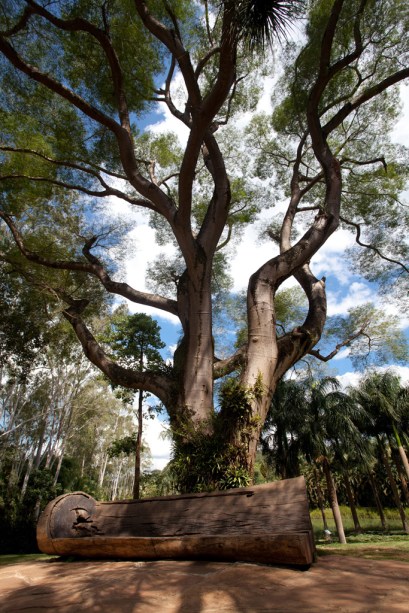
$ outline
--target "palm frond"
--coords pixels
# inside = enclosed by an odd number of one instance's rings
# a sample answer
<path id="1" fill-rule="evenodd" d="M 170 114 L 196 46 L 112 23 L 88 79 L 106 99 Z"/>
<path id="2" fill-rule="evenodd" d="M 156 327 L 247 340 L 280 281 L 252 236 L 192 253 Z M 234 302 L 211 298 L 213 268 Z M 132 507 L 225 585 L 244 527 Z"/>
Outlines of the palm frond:
<path id="1" fill-rule="evenodd" d="M 266 43 L 271 46 L 274 38 L 280 39 L 287 39 L 287 35 L 289 28 L 296 18 L 300 17 L 306 4 L 305 0 L 242 0 L 236 4 L 236 25 L 238 29 L 239 35 L 248 45 L 251 50 L 258 49 L 264 50 Z"/>

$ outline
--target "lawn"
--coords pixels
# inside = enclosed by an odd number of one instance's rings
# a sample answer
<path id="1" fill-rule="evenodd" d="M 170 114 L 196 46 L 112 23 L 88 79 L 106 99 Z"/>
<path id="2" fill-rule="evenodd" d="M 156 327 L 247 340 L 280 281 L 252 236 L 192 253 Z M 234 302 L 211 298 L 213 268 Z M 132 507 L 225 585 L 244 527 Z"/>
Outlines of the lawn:
<path id="1" fill-rule="evenodd" d="M 46 554 L 36 553 L 32 554 L 10 554 L 0 555 L 0 566 L 21 563 L 28 563 L 39 560 L 46 560 L 51 559 L 56 556 L 50 556 Z"/>
<path id="2" fill-rule="evenodd" d="M 354 531 L 354 527 L 349 507 L 340 507 L 347 541 L 347 545 L 341 545 L 338 541 L 333 517 L 330 509 L 326 509 L 325 513 L 329 529 L 332 533 L 329 541 L 324 538 L 322 518 L 319 510 L 312 510 L 311 517 L 317 549 L 318 556 L 333 554 L 365 558 L 370 559 L 392 559 L 409 563 L 409 535 L 403 531 L 402 524 L 397 511 L 393 509 L 384 509 L 388 525 L 388 531 L 384 533 L 375 509 L 363 508 L 358 510 L 359 518 L 363 533 L 357 535 Z"/>

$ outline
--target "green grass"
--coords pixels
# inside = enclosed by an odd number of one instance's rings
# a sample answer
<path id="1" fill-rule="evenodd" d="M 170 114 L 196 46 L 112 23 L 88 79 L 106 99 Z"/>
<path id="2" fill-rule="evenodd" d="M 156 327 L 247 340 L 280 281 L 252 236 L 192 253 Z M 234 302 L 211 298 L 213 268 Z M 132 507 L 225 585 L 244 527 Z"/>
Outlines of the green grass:
<path id="1" fill-rule="evenodd" d="M 34 553 L 36 554 L 14 554 L 0 555 L 0 566 L 7 565 L 22 563 L 27 563 L 35 561 L 43 560 L 49 560 L 55 558 L 55 556 L 51 556 L 46 554 Z"/>
<path id="2" fill-rule="evenodd" d="M 332 514 L 330 509 L 326 509 L 325 513 L 329 528 L 332 533 L 331 540 L 327 542 L 324 538 L 321 514 L 318 510 L 312 510 L 311 515 L 318 555 L 322 556 L 332 554 L 359 557 L 369 559 L 390 559 L 409 563 L 409 535 L 404 533 L 398 512 L 393 509 L 385 509 L 385 514 L 388 526 L 388 532 L 383 532 L 380 521 L 375 509 L 365 508 L 358 509 L 358 514 L 363 533 L 358 534 L 354 533 L 354 526 L 349 507 L 340 507 L 347 541 L 347 546 L 339 544 Z"/>

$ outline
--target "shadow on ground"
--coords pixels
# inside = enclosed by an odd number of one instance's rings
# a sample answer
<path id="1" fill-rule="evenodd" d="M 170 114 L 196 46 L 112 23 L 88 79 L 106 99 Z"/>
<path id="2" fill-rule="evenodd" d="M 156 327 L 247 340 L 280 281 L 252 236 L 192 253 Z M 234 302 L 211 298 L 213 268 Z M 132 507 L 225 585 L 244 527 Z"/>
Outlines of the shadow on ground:
<path id="1" fill-rule="evenodd" d="M 409 593 L 409 564 L 392 561 L 363 560 L 337 556 L 326 556 L 308 570 L 304 571 L 283 567 L 236 563 L 169 561 L 78 561 L 74 562 L 40 561 L 0 567 L 0 591 L 2 598 L 0 609 L 3 613 L 25 611 L 36 612 L 48 610 L 59 613 L 82 611 L 122 613 L 217 613 L 222 612 L 257 613 L 275 611 L 296 611 L 304 613 L 323 611 L 374 612 L 388 611 L 388 613 L 408 611 Z"/>

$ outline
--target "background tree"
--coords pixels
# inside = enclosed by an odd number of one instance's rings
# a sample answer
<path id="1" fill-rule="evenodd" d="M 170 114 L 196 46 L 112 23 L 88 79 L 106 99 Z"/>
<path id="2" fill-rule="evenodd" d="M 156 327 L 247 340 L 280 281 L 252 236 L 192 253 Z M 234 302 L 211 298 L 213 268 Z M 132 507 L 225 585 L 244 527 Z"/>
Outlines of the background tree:
<path id="1" fill-rule="evenodd" d="M 121 307 L 115 311 L 110 320 L 110 326 L 105 338 L 118 362 L 128 368 L 135 368 L 141 372 L 146 370 L 153 371 L 166 371 L 166 365 L 158 349 L 166 347 L 160 337 L 160 327 L 150 316 L 143 314 L 138 314 L 131 315 Z M 138 398 L 137 421 L 137 430 L 135 444 L 135 464 L 133 494 L 133 499 L 138 499 L 140 495 L 141 467 L 142 440 L 143 434 L 143 406 L 144 396 L 143 391 L 139 389 Z M 131 403 L 134 398 L 131 394 Z M 129 442 L 134 439 L 129 438 Z"/>
<path id="2" fill-rule="evenodd" d="M 367 426 L 367 430 L 377 441 L 380 456 L 384 464 L 394 499 L 400 514 L 404 530 L 408 532 L 409 528 L 405 513 L 391 468 L 389 456 L 391 445 L 390 436 L 394 437 L 400 453 L 400 457 L 407 461 L 406 453 L 401 443 L 398 430 L 401 416 L 407 404 L 407 390 L 401 387 L 399 377 L 387 371 L 383 373 L 373 372 L 363 379 L 358 388 L 352 391 L 352 398 L 364 408 L 367 414 L 371 416 L 371 421 Z"/>
<path id="3" fill-rule="evenodd" d="M 268 56 L 250 50 L 273 37 L 304 3 L 276 1 L 269 4 L 253 0 L 193 3 L 181 0 L 148 4 L 140 0 L 84 3 L 80 1 L 47 3 L 30 0 L 8 1 L 0 14 L 1 124 L 1 217 L 5 237 L 0 257 L 7 272 L 12 271 L 39 290 L 49 292 L 53 312 L 61 312 L 73 328 L 87 357 L 116 385 L 154 393 L 167 408 L 179 460 L 200 440 L 235 483 L 234 470 L 248 479 L 252 476 L 259 435 L 279 380 L 299 360 L 308 354 L 326 360 L 318 345 L 324 329 L 327 310 L 325 280 L 315 278 L 309 262 L 342 223 L 355 233 L 358 246 L 366 251 L 364 268 L 373 279 L 400 290 L 407 282 L 407 245 L 400 237 L 408 219 L 399 197 L 407 182 L 407 152 L 391 144 L 388 136 L 396 118 L 397 84 L 408 77 L 408 4 L 399 0 L 313 0 L 304 11 L 306 27 L 299 44 L 290 43 L 285 52 L 286 62 L 272 117 L 256 117 L 246 139 L 228 124 L 239 112 L 256 108 L 261 75 L 272 69 Z M 92 333 L 92 315 L 100 306 L 103 291 L 177 315 L 183 330 L 171 373 L 140 371 L 114 362 Z M 271 257 L 250 276 L 247 292 L 245 344 L 221 360 L 214 353 L 212 307 L 217 272 L 223 275 L 229 248 L 247 225 L 279 195 L 289 203 L 283 214 L 270 225 Z M 139 291 L 120 279 L 116 256 L 123 228 L 113 228 L 108 216 L 112 196 L 150 213 L 160 242 L 172 235 L 176 250 L 175 261 L 159 270 L 151 293 Z M 292 276 L 301 287 L 309 304 L 306 317 L 285 334 L 276 325 L 276 294 L 283 282 Z M 134 125 L 154 100 L 162 104 L 188 131 L 187 145 L 175 148 L 175 137 L 139 133 Z M 238 372 L 237 384 L 227 387 L 217 410 L 214 405 L 214 380 Z M 367 332 L 360 328 L 337 343 L 346 345 Z M 175 95 L 175 82 L 184 93 Z M 211 474 L 207 482 L 217 486 Z"/>
<path id="4" fill-rule="evenodd" d="M 134 458 L 135 438 L 132 442 L 132 459 L 111 457 L 109 451 L 115 441 L 124 437 L 134 428 L 134 417 L 128 405 L 116 397 L 108 385 L 83 355 L 77 344 L 64 343 L 69 337 L 66 330 L 61 336 L 61 329 L 49 335 L 49 344 L 34 354 L 34 360 L 25 366 L 24 377 L 16 376 L 14 355 L 9 350 L 7 363 L 2 369 L 0 391 L 0 518 L 3 528 L 0 538 L 0 552 L 36 551 L 35 524 L 39 513 L 49 500 L 64 492 L 84 490 L 99 498 L 110 499 L 114 496 L 131 497 L 134 479 Z M 143 452 L 143 469 L 149 471 L 149 448 Z"/>

